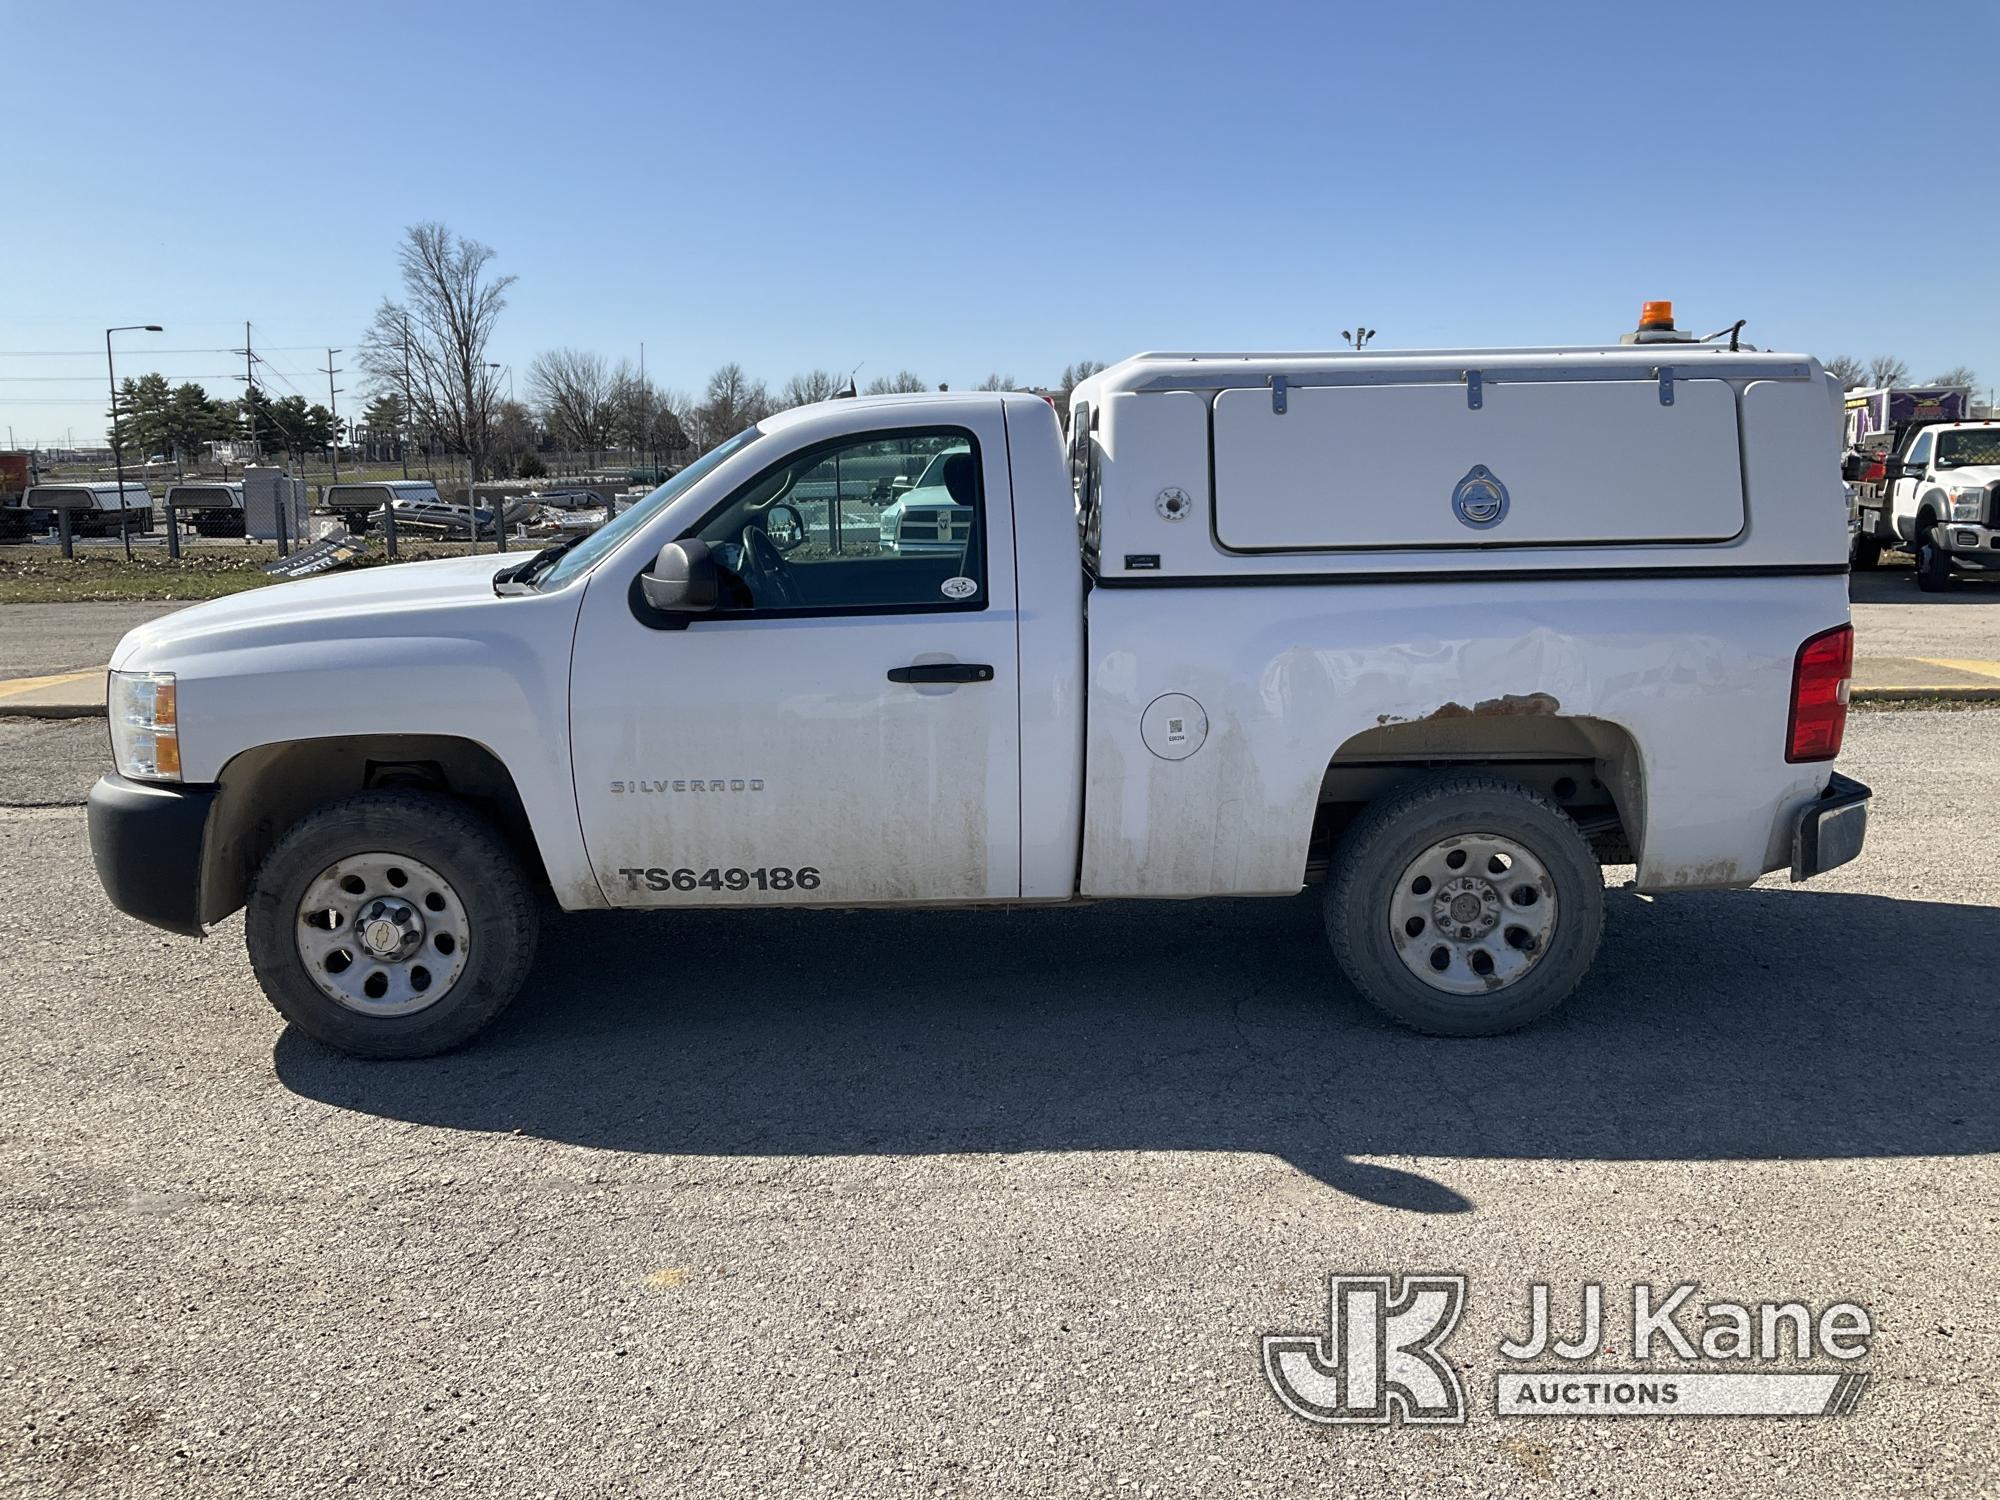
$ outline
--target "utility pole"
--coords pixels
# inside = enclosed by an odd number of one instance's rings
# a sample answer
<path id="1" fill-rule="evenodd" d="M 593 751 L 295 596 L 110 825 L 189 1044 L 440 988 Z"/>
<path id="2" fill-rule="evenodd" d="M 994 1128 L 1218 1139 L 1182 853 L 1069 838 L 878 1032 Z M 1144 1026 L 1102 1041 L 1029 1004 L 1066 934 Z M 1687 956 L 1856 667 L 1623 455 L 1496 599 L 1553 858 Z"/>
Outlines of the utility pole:
<path id="1" fill-rule="evenodd" d="M 340 372 L 333 364 L 333 356 L 343 350 L 331 348 L 327 350 L 328 365 L 323 369 L 328 378 L 329 398 L 329 413 L 332 423 L 332 483 L 338 484 L 338 463 L 339 435 L 337 413 L 337 397 L 338 391 L 334 385 L 334 375 Z"/>
<path id="2" fill-rule="evenodd" d="M 407 312 L 402 317 L 403 391 L 405 402 L 403 412 L 402 431 L 399 435 L 399 447 L 402 457 L 403 478 L 407 480 L 410 476 L 408 451 L 409 431 L 413 415 L 413 405 L 411 393 L 410 334 Z"/>
<path id="3" fill-rule="evenodd" d="M 252 343 L 250 321 L 245 322 L 245 348 L 241 351 L 246 361 L 244 378 L 246 385 L 244 405 L 249 424 L 251 455 L 252 459 L 258 456 L 259 440 L 255 401 L 256 387 L 254 375 L 255 358 Z"/>
<path id="4" fill-rule="evenodd" d="M 645 346 L 642 340 L 639 346 L 639 380 L 641 404 L 642 438 L 648 471 L 654 470 L 652 439 L 652 406 L 650 389 L 646 382 L 645 367 Z M 649 472 L 649 484 L 654 475 Z"/>
<path id="5" fill-rule="evenodd" d="M 126 501 L 124 474 L 122 464 L 122 443 L 118 417 L 118 391 L 113 361 L 112 334 L 121 331 L 161 332 L 161 325 L 123 325 L 106 329 L 105 340 L 108 376 L 111 400 L 111 437 L 116 478 L 120 528 L 126 559 L 131 560 L 130 516 Z M 148 510 L 151 502 L 148 490 Z"/>

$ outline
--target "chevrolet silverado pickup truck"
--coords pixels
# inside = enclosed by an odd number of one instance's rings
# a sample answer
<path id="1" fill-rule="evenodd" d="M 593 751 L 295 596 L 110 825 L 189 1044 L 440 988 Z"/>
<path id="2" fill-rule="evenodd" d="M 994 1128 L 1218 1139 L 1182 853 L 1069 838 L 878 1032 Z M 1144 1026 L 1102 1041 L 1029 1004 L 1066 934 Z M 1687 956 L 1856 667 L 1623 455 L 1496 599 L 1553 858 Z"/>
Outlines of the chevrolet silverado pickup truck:
<path id="1" fill-rule="evenodd" d="M 116 649 L 108 684 L 115 771 L 93 789 L 88 816 L 97 871 L 114 906 L 171 932 L 198 936 L 239 908 L 259 983 L 284 1018 L 333 1047 L 369 1057 L 425 1056 L 465 1042 L 509 1003 L 529 968 L 540 909 L 925 906 L 1292 895 L 1318 884 L 1332 956 L 1356 992 L 1398 1021 L 1440 1035 L 1504 1032 L 1546 1014 L 1582 982 L 1600 941 L 1606 864 L 1629 865 L 1642 892 L 1744 886 L 1775 870 L 1803 880 L 1858 854 L 1868 789 L 1837 774 L 1851 660 L 1835 385 L 1810 357 L 1688 346 L 1398 353 L 1138 355 L 1078 385 L 1067 420 L 1031 394 L 924 394 L 827 401 L 773 415 L 713 449 L 598 530 L 526 558 L 489 555 L 360 570 L 234 595 L 138 627 Z M 796 486 L 843 456 L 908 473 L 947 451 L 968 524 L 949 549 L 789 549 Z"/>

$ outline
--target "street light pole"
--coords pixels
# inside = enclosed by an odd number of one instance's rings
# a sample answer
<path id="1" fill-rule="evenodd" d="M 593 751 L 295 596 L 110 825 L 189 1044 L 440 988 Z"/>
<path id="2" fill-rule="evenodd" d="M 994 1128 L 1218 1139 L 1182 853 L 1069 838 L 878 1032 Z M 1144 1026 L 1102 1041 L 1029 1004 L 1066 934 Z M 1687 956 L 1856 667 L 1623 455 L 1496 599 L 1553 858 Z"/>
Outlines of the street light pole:
<path id="1" fill-rule="evenodd" d="M 120 528 L 126 559 L 131 560 L 130 524 L 126 515 L 121 435 L 119 426 L 118 394 L 112 348 L 112 334 L 121 331 L 163 332 L 161 325 L 121 325 L 106 330 L 105 338 L 107 359 L 107 371 L 111 400 L 111 433 L 117 488 Z"/>

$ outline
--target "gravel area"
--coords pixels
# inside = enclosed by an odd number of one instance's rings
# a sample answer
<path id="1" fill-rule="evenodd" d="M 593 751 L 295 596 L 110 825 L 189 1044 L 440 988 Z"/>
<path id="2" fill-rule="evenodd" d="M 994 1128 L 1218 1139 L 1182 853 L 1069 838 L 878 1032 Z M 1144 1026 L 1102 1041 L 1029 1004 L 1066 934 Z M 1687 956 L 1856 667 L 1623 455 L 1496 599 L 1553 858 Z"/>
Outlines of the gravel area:
<path id="1" fill-rule="evenodd" d="M 0 809 L 0 1174 L 0 1475 L 9 1494 L 40 1496 L 501 1495 L 1983 1495 L 2000 1488 L 1996 1320 L 2000 858 L 1987 808 L 2000 764 L 2000 712 L 1856 714 L 1842 766 L 1878 792 L 1864 859 L 1807 886 L 1644 899 L 1617 890 L 1596 975 L 1556 1020 L 1508 1039 L 1443 1043 L 1382 1025 L 1337 980 L 1310 899 L 1028 911 L 572 917 L 553 926 L 525 997 L 475 1049 L 430 1063 L 361 1065 L 285 1031 L 251 981 L 236 917 L 201 945 L 138 927 L 102 903 L 76 807 Z M 1572 1320 L 1578 1284 L 1699 1281 L 1704 1297 L 1860 1300 L 1876 1315 L 1870 1387 L 1852 1416 L 1816 1421 L 1503 1419 L 1491 1413 L 1497 1341 L 1521 1329 L 1528 1280 L 1549 1279 Z M 1463 1367 L 1473 1411 L 1460 1429 L 1316 1428 L 1281 1409 L 1259 1372 L 1258 1335 L 1324 1328 L 1329 1271 L 1464 1271 L 1473 1291 L 1447 1350 Z M 0 738 L 7 788 L 75 787 L 97 723 Z M 1608 1368 L 1630 1357 L 1613 1318 Z"/>

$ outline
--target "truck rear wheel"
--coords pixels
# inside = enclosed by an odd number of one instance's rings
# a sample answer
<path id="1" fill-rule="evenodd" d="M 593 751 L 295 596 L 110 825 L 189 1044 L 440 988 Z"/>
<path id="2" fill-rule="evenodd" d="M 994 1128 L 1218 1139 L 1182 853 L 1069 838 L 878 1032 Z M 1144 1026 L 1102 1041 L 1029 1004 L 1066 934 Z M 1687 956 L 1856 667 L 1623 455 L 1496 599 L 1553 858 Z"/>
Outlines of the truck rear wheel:
<path id="1" fill-rule="evenodd" d="M 1447 1036 L 1491 1035 L 1519 1028 L 1553 1010 L 1573 991 L 1593 962 L 1601 933 L 1604 903 L 1602 872 L 1577 826 L 1555 804 L 1520 784 L 1478 775 L 1446 775 L 1411 784 L 1368 808 L 1348 830 L 1337 853 L 1337 874 L 1326 890 L 1325 921 L 1335 956 L 1350 982 L 1379 1010 L 1416 1030 Z"/>
<path id="2" fill-rule="evenodd" d="M 1878 567 L 1882 554 L 1882 543 L 1878 538 L 1870 536 L 1857 536 L 1853 543 L 1851 554 L 1851 567 L 1856 570 L 1869 570 Z"/>
<path id="3" fill-rule="evenodd" d="M 359 1058 L 429 1057 L 464 1043 L 496 1017 L 517 994 L 533 958 L 538 912 L 517 860 L 492 826 L 461 802 L 419 791 L 385 790 L 357 794 L 316 809 L 286 833 L 262 864 L 248 903 L 246 923 L 249 956 L 263 991 L 284 1019 L 331 1047 Z"/>

